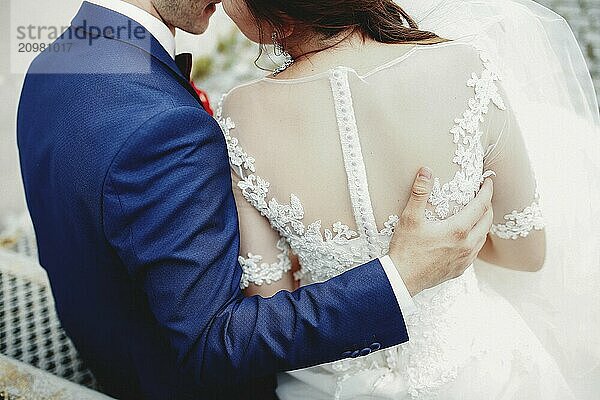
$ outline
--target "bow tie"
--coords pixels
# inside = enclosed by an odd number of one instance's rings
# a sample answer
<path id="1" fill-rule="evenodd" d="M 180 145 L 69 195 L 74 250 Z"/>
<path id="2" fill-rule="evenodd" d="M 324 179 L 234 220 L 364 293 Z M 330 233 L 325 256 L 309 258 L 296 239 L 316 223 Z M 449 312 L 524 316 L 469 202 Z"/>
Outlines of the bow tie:
<path id="1" fill-rule="evenodd" d="M 182 53 L 175 56 L 175 62 L 177 66 L 185 78 L 189 81 L 191 77 L 192 65 L 192 57 L 191 53 Z"/>

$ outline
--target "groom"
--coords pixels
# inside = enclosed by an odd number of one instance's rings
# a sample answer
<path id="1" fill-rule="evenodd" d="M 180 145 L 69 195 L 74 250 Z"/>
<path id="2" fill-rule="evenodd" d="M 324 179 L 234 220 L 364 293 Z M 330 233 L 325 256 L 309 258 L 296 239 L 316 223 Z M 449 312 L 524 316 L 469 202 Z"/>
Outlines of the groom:
<path id="1" fill-rule="evenodd" d="M 96 0 L 84 3 L 69 28 L 57 41 L 56 51 L 45 51 L 33 61 L 24 84 L 18 115 L 18 139 L 24 185 L 37 236 L 41 263 L 48 272 L 61 322 L 106 392 L 120 399 L 199 399 L 274 398 L 272 374 L 349 357 L 356 357 L 409 340 L 402 315 L 412 312 L 412 295 L 461 274 L 474 259 L 484 241 L 491 222 L 491 182 L 486 182 L 477 199 L 458 215 L 440 224 L 422 224 L 424 208 L 431 188 L 431 172 L 422 168 L 388 256 L 351 270 L 324 283 L 306 286 L 292 293 L 283 291 L 270 298 L 244 298 L 239 288 L 241 269 L 238 264 L 238 224 L 231 188 L 227 150 L 217 123 L 200 107 L 194 90 L 190 86 L 185 63 L 175 61 L 174 27 L 198 34 L 205 30 L 216 5 L 206 0 Z"/>

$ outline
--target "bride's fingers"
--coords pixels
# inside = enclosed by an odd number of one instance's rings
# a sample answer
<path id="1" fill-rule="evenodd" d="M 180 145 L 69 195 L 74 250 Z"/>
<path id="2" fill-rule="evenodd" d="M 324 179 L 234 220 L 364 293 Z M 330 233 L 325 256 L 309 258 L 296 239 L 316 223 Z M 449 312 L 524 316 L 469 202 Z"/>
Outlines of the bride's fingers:
<path id="1" fill-rule="evenodd" d="M 491 209 L 491 202 L 493 191 L 493 181 L 487 177 L 476 197 L 472 200 L 459 212 L 448 219 L 455 229 L 460 231 L 467 232 L 477 224 L 488 210 Z"/>
<path id="2" fill-rule="evenodd" d="M 402 213 L 402 217 L 403 223 L 413 226 L 421 223 L 429 197 L 433 188 L 432 171 L 426 167 L 421 167 L 414 181 L 412 188 L 410 197 L 406 206 Z"/>

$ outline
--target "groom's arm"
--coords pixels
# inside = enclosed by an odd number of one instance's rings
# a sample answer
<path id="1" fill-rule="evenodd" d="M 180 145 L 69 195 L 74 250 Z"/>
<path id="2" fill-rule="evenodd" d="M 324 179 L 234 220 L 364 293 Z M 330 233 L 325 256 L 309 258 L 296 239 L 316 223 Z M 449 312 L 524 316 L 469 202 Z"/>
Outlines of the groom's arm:
<path id="1" fill-rule="evenodd" d="M 233 382 L 279 371 L 295 369 L 335 360 L 372 349 L 396 345 L 408 339 L 402 314 L 385 271 L 378 260 L 351 270 L 322 284 L 309 285 L 291 293 L 283 291 L 268 299 L 257 297 L 244 298 L 239 288 L 241 269 L 237 261 L 239 248 L 237 216 L 231 189 L 228 160 L 224 139 L 216 122 L 200 109 L 184 107 L 166 111 L 150 120 L 131 136 L 111 165 L 106 178 L 103 201 L 105 234 L 127 267 L 132 279 L 143 287 L 155 318 L 169 339 L 183 372 L 188 373 L 201 385 L 218 381 Z"/>

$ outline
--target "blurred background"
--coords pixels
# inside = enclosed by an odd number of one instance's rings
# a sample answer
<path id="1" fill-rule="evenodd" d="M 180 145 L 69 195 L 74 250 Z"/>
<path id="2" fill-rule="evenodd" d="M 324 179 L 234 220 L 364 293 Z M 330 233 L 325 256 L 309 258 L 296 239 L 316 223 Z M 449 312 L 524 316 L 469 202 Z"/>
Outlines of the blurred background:
<path id="1" fill-rule="evenodd" d="M 94 388 L 95 384 L 93 377 L 80 362 L 75 350 L 61 328 L 52 306 L 52 296 L 43 271 L 36 263 L 35 239 L 27 216 L 19 169 L 15 135 L 16 113 L 21 86 L 26 66 L 35 53 L 31 53 L 17 60 L 13 39 L 16 25 L 33 24 L 61 27 L 67 26 L 83 0 L 57 0 L 46 2 L 35 0 L 1 0 L 0 9 L 0 101 L 0 398 L 4 387 L 14 387 L 15 378 L 23 382 L 23 391 L 27 390 L 28 375 L 19 375 L 31 365 L 79 384 Z M 213 107 L 217 105 L 221 94 L 238 84 L 266 74 L 253 64 L 259 53 L 257 45 L 248 42 L 235 28 L 220 7 L 212 19 L 208 31 L 199 37 L 177 31 L 177 52 L 192 52 L 195 61 L 192 76 L 196 86 L 207 92 Z M 551 8 L 567 20 L 574 31 L 589 67 L 600 100 L 600 0 L 537 0 L 541 4 Z M 258 64 L 269 67 L 268 59 L 263 58 Z M 27 363 L 15 366 L 14 359 Z M 89 398 L 81 394 L 80 399 Z"/>

